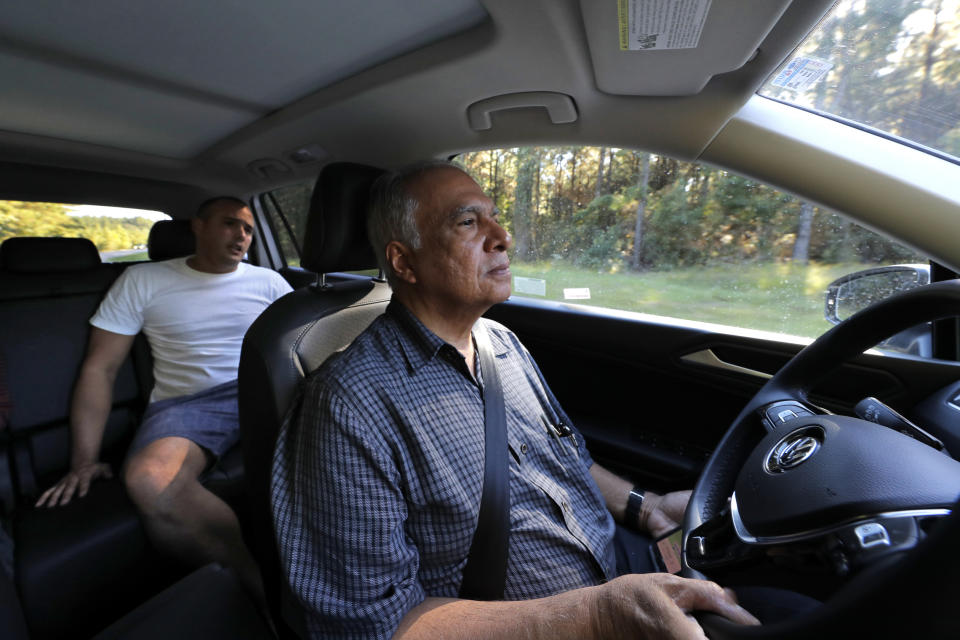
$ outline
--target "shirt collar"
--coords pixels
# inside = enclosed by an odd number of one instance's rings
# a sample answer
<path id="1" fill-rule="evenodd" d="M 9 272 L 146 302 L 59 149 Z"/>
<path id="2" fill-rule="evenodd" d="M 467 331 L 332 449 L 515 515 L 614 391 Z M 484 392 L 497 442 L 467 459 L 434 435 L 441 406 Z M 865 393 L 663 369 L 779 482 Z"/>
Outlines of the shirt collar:
<path id="1" fill-rule="evenodd" d="M 411 312 L 399 301 L 394 296 L 388 305 L 385 314 L 395 322 L 398 330 L 396 334 L 399 345 L 411 369 L 415 371 L 431 361 L 447 343 L 431 331 Z"/>
<path id="2" fill-rule="evenodd" d="M 394 320 L 398 328 L 397 335 L 398 343 L 411 369 L 415 371 L 434 359 L 443 347 L 447 347 L 456 351 L 454 347 L 442 339 L 425 326 L 419 319 L 396 298 L 392 298 L 385 312 L 387 316 Z M 491 342 L 495 355 L 501 355 L 508 350 L 495 335 L 491 334 Z M 473 327 L 472 332 L 487 329 L 481 318 Z"/>

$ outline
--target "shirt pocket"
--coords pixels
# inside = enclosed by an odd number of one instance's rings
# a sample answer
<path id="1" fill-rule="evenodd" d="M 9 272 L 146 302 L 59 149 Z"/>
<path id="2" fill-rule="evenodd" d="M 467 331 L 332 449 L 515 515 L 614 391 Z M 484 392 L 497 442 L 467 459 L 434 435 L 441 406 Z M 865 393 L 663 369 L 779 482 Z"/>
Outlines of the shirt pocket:
<path id="1" fill-rule="evenodd" d="M 560 462 L 565 466 L 579 458 L 579 446 L 578 437 L 571 427 L 556 417 L 552 418 L 544 413 L 540 415 L 540 425 L 546 431 L 551 450 Z"/>

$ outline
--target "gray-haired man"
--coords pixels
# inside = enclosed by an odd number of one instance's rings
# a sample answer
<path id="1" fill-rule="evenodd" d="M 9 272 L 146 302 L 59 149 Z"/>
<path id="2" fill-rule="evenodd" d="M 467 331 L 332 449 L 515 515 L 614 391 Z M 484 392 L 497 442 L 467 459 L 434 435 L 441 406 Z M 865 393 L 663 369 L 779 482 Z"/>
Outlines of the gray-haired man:
<path id="1" fill-rule="evenodd" d="M 306 607 L 308 626 L 313 637 L 571 637 L 693 637 L 701 631 L 688 612 L 705 608 L 744 623 L 756 622 L 717 585 L 663 574 L 618 575 L 613 544 L 615 518 L 622 520 L 631 484 L 595 464 L 526 350 L 506 327 L 479 317 L 510 294 L 509 235 L 501 226 L 493 203 L 467 174 L 452 165 L 432 163 L 386 175 L 374 187 L 368 227 L 377 256 L 395 291 L 389 308 L 344 351 L 327 360 L 308 380 L 300 422 L 280 434 L 274 468 L 273 503 L 282 561 L 293 591 Z M 505 601 L 483 602 L 457 598 L 481 500 L 484 463 L 483 376 L 472 334 L 477 331 L 489 332 L 504 395 L 509 450 L 510 528 Z M 640 515 L 645 530 L 655 534 L 673 527 L 681 517 L 689 493 L 648 495 Z"/>

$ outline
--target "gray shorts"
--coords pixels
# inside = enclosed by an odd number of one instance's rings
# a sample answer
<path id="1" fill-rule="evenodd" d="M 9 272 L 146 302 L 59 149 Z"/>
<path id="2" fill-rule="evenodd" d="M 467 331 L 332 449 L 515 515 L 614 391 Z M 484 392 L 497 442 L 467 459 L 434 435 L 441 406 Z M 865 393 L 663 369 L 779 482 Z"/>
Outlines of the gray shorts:
<path id="1" fill-rule="evenodd" d="M 151 403 L 145 411 L 139 428 L 128 450 L 128 458 L 152 442 L 167 437 L 180 437 L 190 440 L 218 459 L 239 440 L 237 380 L 233 380 L 188 396 L 175 397 Z"/>

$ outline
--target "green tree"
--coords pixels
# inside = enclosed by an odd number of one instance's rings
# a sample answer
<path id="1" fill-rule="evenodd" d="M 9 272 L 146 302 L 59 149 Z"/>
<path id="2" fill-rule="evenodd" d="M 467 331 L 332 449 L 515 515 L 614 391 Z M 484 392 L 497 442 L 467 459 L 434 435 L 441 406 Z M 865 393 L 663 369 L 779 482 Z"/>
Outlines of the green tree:
<path id="1" fill-rule="evenodd" d="M 50 203 L 11 201 L 0 201 L 0 240 L 16 236 L 75 236 L 77 228 L 74 222 L 66 213 L 68 209 L 65 205 Z"/>
<path id="2" fill-rule="evenodd" d="M 637 205 L 635 213 L 634 233 L 631 266 L 636 270 L 640 270 L 643 258 L 644 227 L 648 196 L 648 185 L 650 177 L 650 153 L 637 153 L 640 165 L 637 187 L 638 191 L 637 198 Z"/>
<path id="3" fill-rule="evenodd" d="M 62 237 L 82 237 L 90 239 L 100 251 L 128 249 L 136 245 L 146 244 L 152 221 L 143 217 L 131 218 L 116 218 L 92 216 L 68 216 L 69 207 L 63 204 L 11 201 L 0 201 L 0 240 L 17 236 Z"/>
<path id="4" fill-rule="evenodd" d="M 537 252 L 534 246 L 533 230 L 535 213 L 533 208 L 534 202 L 534 197 L 533 193 L 540 167 L 540 159 L 537 150 L 531 147 L 520 147 L 516 154 L 518 166 L 512 211 L 512 221 L 515 257 L 519 260 L 531 260 Z"/>

